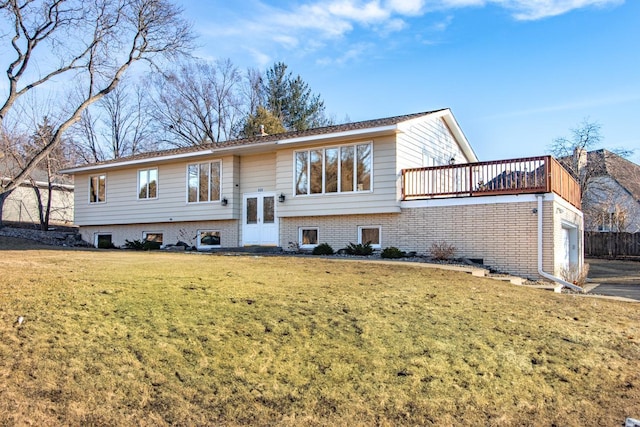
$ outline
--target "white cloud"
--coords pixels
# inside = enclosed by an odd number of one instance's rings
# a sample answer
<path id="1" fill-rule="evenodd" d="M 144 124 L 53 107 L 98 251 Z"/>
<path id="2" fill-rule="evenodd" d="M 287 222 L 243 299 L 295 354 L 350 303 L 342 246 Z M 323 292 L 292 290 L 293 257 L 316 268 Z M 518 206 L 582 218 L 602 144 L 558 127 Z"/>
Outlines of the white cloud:
<path id="1" fill-rule="evenodd" d="M 270 56 L 267 54 L 263 52 L 253 49 L 249 49 L 251 55 L 254 59 L 258 67 L 258 68 L 262 69 L 267 67 L 267 66 L 271 64 L 272 60 Z"/>
<path id="2" fill-rule="evenodd" d="M 357 58 L 358 55 L 347 55 L 351 48 L 347 37 L 357 30 L 364 30 L 366 37 L 384 37 L 392 33 L 399 33 L 411 27 L 412 20 L 436 11 L 448 13 L 447 17 L 431 24 L 430 31 L 444 32 L 452 21 L 453 12 L 460 8 L 493 6 L 507 9 L 515 20 L 536 20 L 559 15 L 583 8 L 621 5 L 625 0 L 402 0 L 303 0 L 297 5 L 288 8 L 274 1 L 268 4 L 266 0 L 254 0 L 252 4 L 255 12 L 249 17 L 243 14 L 234 15 L 223 23 L 212 24 L 201 31 L 214 39 L 233 39 L 233 45 L 246 45 L 263 52 L 279 48 L 289 51 L 295 50 L 301 54 L 313 52 L 329 43 L 339 43 L 343 58 Z"/>
<path id="3" fill-rule="evenodd" d="M 565 103 L 553 104 L 525 110 L 520 110 L 500 113 L 493 115 L 486 116 L 482 119 L 502 119 L 550 113 L 570 111 L 577 111 L 587 109 L 620 105 L 640 101 L 640 94 L 617 94 L 613 95 L 605 95 L 600 97 L 596 97 L 588 99 L 579 99 Z"/>
<path id="4" fill-rule="evenodd" d="M 387 7 L 392 11 L 402 15 L 409 16 L 414 16 L 422 14 L 425 3 L 425 0 L 388 0 L 386 3 Z"/>
<path id="5" fill-rule="evenodd" d="M 567 13 L 574 10 L 590 7 L 602 7 L 622 4 L 625 0 L 489 0 L 492 2 L 514 11 L 514 18 L 521 20 L 536 20 L 559 15 Z"/>
<path id="6" fill-rule="evenodd" d="M 370 52 L 374 50 L 375 46 L 369 43 L 359 43 L 352 46 L 345 51 L 341 52 L 339 56 L 335 57 L 325 57 L 318 60 L 315 62 L 319 65 L 328 66 L 342 65 L 370 54 Z"/>
<path id="7" fill-rule="evenodd" d="M 381 8 L 378 1 L 371 1 L 361 4 L 352 0 L 340 0 L 330 3 L 327 7 L 329 14 L 336 18 L 341 18 L 367 24 L 374 22 L 379 22 L 388 19 L 391 11 Z"/>

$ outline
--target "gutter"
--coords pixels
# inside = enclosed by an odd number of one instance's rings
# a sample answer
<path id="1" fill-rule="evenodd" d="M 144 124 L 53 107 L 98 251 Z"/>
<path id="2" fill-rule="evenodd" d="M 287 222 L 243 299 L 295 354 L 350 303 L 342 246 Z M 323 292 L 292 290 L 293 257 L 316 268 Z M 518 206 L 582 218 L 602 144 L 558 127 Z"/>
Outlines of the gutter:
<path id="1" fill-rule="evenodd" d="M 560 293 L 563 287 L 567 287 L 577 292 L 584 293 L 584 289 L 569 282 L 557 277 L 543 271 L 543 204 L 544 194 L 536 194 L 536 198 L 538 199 L 538 207 L 537 211 L 538 215 L 538 272 L 541 276 L 557 283 L 558 285 L 554 287 L 554 292 Z"/>

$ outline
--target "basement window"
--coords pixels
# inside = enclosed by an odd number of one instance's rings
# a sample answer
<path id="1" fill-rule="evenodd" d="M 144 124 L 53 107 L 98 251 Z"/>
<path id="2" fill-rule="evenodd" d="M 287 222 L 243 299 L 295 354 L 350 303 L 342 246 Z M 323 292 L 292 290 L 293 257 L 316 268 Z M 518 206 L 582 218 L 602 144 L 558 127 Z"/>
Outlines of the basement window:
<path id="1" fill-rule="evenodd" d="M 94 245 L 96 248 L 105 249 L 114 248 L 114 245 L 112 241 L 112 235 L 110 234 L 95 234 L 94 241 Z"/>
<path id="2" fill-rule="evenodd" d="M 299 228 L 299 244 L 300 248 L 313 248 L 318 245 L 318 238 L 319 232 L 318 228 Z"/>
<path id="3" fill-rule="evenodd" d="M 157 243 L 161 246 L 163 243 L 163 233 L 155 232 L 143 232 L 143 240 L 151 242 Z"/>
<path id="4" fill-rule="evenodd" d="M 359 226 L 358 229 L 358 244 L 365 244 L 370 243 L 373 248 L 377 249 L 381 248 L 381 226 Z"/>
<path id="5" fill-rule="evenodd" d="M 220 231 L 212 230 L 199 230 L 197 233 L 197 249 L 208 249 L 221 247 L 221 235 Z"/>

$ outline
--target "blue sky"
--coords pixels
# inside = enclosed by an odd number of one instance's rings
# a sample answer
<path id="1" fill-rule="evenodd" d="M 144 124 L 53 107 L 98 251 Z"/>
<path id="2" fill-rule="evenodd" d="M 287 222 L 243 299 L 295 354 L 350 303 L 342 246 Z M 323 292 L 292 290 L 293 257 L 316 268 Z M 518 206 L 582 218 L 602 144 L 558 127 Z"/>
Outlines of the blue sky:
<path id="1" fill-rule="evenodd" d="M 347 115 L 352 122 L 450 107 L 481 161 L 547 154 L 554 138 L 570 135 L 570 130 L 585 120 L 601 123 L 604 148 L 622 147 L 636 150 L 630 160 L 640 161 L 640 0 L 373 0 L 264 0 L 210 1 L 182 0 L 182 4 L 198 35 L 198 56 L 209 59 L 228 58 L 241 68 L 254 67 L 264 70 L 277 61 L 285 62 L 294 74 L 299 74 L 325 101 L 327 112 L 341 122 Z"/>

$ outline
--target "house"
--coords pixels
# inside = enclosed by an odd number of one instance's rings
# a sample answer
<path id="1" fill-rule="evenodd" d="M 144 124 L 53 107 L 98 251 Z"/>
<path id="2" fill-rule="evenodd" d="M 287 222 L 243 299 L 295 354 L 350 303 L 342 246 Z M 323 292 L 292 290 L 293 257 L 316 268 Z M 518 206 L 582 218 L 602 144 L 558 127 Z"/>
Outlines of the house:
<path id="1" fill-rule="evenodd" d="M 25 181 L 13 191 L 5 201 L 2 211 L 2 221 L 7 223 L 40 224 L 40 208 L 47 205 L 48 197 L 49 179 L 45 170 L 38 168 L 31 173 L 31 180 Z M 71 225 L 74 218 L 73 208 L 74 196 L 74 187 L 71 179 L 63 177 L 57 177 L 52 184 L 51 194 L 50 225 Z M 0 179 L 3 184 L 9 181 L 11 177 L 16 175 L 20 167 L 9 157 L 0 152 Z M 40 193 L 41 200 L 39 202 L 36 191 Z"/>
<path id="2" fill-rule="evenodd" d="M 582 161 L 578 162 L 580 172 L 586 182 L 583 197 L 583 207 L 585 219 L 585 231 L 607 231 L 636 233 L 640 232 L 640 166 L 616 154 L 605 149 L 601 149 L 582 154 Z"/>
<path id="3" fill-rule="evenodd" d="M 530 277 L 540 277 L 540 271 L 556 275 L 568 265 L 582 266 L 582 216 L 579 205 L 563 187 L 576 182 L 565 174 L 543 168 L 561 167 L 548 156 L 522 162 L 480 162 L 449 108 L 440 110 L 218 143 L 142 154 L 116 160 L 77 166 L 63 171 L 75 176 L 75 223 L 85 239 L 97 245 L 123 245 L 126 239 L 151 239 L 165 245 L 183 241 L 202 250 L 255 245 L 310 249 L 323 242 L 338 250 L 350 243 L 371 243 L 374 248 L 394 247 L 427 255 L 433 243 L 444 242 L 456 248 L 456 256 L 478 259 L 497 269 Z M 506 170 L 547 170 L 546 186 L 482 192 L 482 185 Z"/>

